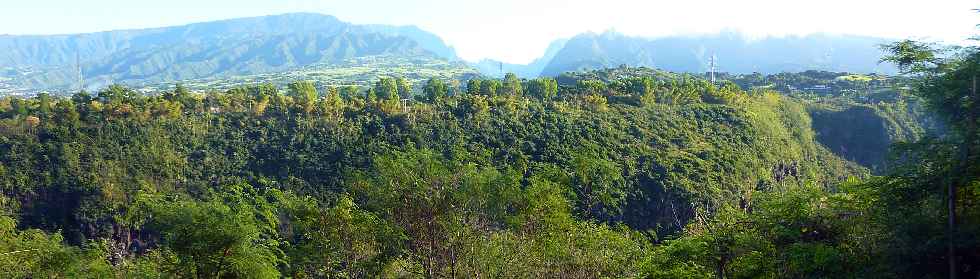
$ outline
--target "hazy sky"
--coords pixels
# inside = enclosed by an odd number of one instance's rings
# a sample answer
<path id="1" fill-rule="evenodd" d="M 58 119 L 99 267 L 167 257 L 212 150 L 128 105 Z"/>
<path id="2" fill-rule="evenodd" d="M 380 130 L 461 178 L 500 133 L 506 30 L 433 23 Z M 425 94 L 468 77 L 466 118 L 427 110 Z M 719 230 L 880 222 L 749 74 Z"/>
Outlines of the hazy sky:
<path id="1" fill-rule="evenodd" d="M 297 12 L 316 12 L 334 15 L 343 20 L 355 23 L 412 24 L 440 35 L 467 60 L 494 58 L 509 62 L 525 63 L 541 55 L 548 43 L 557 38 L 568 37 L 586 31 L 599 32 L 612 29 L 625 34 L 651 37 L 668 35 L 718 32 L 722 30 L 738 30 L 754 36 L 800 34 L 819 32 L 958 41 L 977 33 L 976 24 L 980 23 L 980 14 L 970 10 L 980 8 L 980 0 L 745 0 L 675 0 L 665 1 L 645 0 L 311 0 L 4 0 L 0 7 L 0 34 L 47 34 L 88 32 L 132 28 L 156 27 L 219 19 Z"/>

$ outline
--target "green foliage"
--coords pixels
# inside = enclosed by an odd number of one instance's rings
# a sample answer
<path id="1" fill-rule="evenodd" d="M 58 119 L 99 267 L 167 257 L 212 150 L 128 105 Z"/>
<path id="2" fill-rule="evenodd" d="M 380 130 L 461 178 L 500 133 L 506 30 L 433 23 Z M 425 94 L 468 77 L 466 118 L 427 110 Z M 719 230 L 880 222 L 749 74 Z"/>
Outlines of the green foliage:
<path id="1" fill-rule="evenodd" d="M 931 71 L 939 60 L 936 56 L 936 51 L 933 45 L 912 40 L 904 40 L 894 43 L 882 46 L 882 50 L 890 54 L 882 59 L 882 62 L 889 62 L 895 64 L 902 71 L 906 73 L 919 73 L 925 71 Z"/>
<path id="2" fill-rule="evenodd" d="M 845 277 L 850 278 L 887 277 L 887 274 L 878 274 L 873 263 L 875 250 L 867 241 L 878 241 L 854 229 L 865 221 L 853 215 L 860 207 L 852 204 L 855 194 L 828 194 L 817 187 L 804 186 L 779 193 L 768 193 L 758 197 L 751 208 L 723 208 L 708 222 L 689 226 L 685 237 L 667 241 L 665 245 L 658 247 L 653 266 L 653 274 L 674 278 L 698 278 L 697 274 L 713 273 L 726 278 L 754 278 Z"/>
<path id="3" fill-rule="evenodd" d="M 112 276 L 112 270 L 105 258 L 104 250 L 93 244 L 83 249 L 65 245 L 60 234 L 48 234 L 35 229 L 21 231 L 16 229 L 16 221 L 8 216 L 0 215 L 0 276 L 7 278 L 53 278 L 60 277 L 83 278 L 103 278 Z"/>
<path id="4" fill-rule="evenodd" d="M 601 81 L 595 80 L 579 80 L 576 84 L 576 88 L 581 94 L 588 95 L 596 95 L 605 93 L 607 89 L 606 84 Z"/>
<path id="5" fill-rule="evenodd" d="M 381 274 L 399 253 L 399 233 L 393 226 L 371 212 L 361 209 L 349 195 L 342 195 L 333 207 L 321 208 L 314 200 L 301 200 L 288 205 L 290 217 L 293 222 L 298 240 L 289 253 L 290 259 L 290 269 L 297 275 L 320 277 L 341 274 L 349 278 L 360 278 L 375 274 Z"/>
<path id="6" fill-rule="evenodd" d="M 581 201 L 580 209 L 587 218 L 594 215 L 616 215 L 620 210 L 621 204 L 627 196 L 627 191 L 621 168 L 615 163 L 597 156 L 592 152 L 578 152 L 574 157 L 571 163 L 574 170 L 571 179 L 577 200 Z"/>
<path id="7" fill-rule="evenodd" d="M 480 79 L 471 79 L 467 81 L 467 94 L 472 95 L 479 95 L 482 87 L 482 80 Z"/>
<path id="8" fill-rule="evenodd" d="M 0 189 L 13 200 L 24 201 L 18 212 L 23 227 L 62 232 L 69 245 L 104 242 L 114 276 L 141 274 L 184 277 L 582 277 L 644 277 L 671 274 L 689 276 L 713 274 L 716 251 L 692 250 L 698 247 L 732 246 L 729 272 L 773 272 L 763 260 L 782 255 L 767 247 L 770 238 L 742 236 L 730 225 L 755 216 L 738 210 L 757 204 L 756 197 L 810 183 L 829 190 L 845 177 L 864 175 L 865 169 L 836 157 L 817 143 L 804 103 L 772 93 L 745 93 L 733 86 L 722 87 L 739 97 L 733 102 L 708 103 L 701 100 L 714 86 L 691 77 L 667 75 L 631 76 L 593 72 L 588 76 L 526 81 L 526 95 L 508 91 L 514 80 L 469 80 L 466 94 L 450 95 L 446 83 L 435 78 L 421 87 L 432 102 L 392 102 L 401 95 L 398 79 L 382 78 L 363 97 L 358 87 L 326 88 L 321 96 L 311 82 L 297 82 L 282 92 L 270 84 L 235 88 L 220 92 L 125 96 L 126 89 L 114 88 L 101 99 L 79 94 L 70 99 L 52 97 L 52 119 L 39 119 L 39 99 L 10 99 L 11 106 L 0 123 Z M 805 250 L 780 262 L 787 264 L 828 257 L 823 246 L 800 246 Z M 731 234 L 733 238 L 700 236 L 689 229 L 715 225 L 714 230 Z M 825 270 L 805 270 L 787 274 L 803 276 Z M 754 227 L 744 233 L 775 231 Z M 818 242 L 838 250 L 837 242 Z"/>
<path id="9" fill-rule="evenodd" d="M 500 89 L 503 94 L 513 96 L 519 96 L 523 95 L 524 89 L 521 81 L 516 75 L 512 73 L 507 73 L 504 78 Z"/>
<path id="10" fill-rule="evenodd" d="M 557 81 L 551 78 L 539 78 L 528 81 L 527 89 L 528 95 L 544 100 L 551 100 L 557 97 L 558 91 L 558 85 Z"/>
<path id="11" fill-rule="evenodd" d="M 379 98 L 383 100 L 397 100 L 400 98 L 399 91 L 400 89 L 398 81 L 396 79 L 383 77 L 375 83 L 374 88 L 373 94 Z"/>
<path id="12" fill-rule="evenodd" d="M 884 60 L 896 63 L 905 73 L 914 77 L 912 84 L 913 91 L 949 130 L 940 136 L 926 137 L 912 143 L 899 146 L 895 171 L 886 177 L 869 183 L 869 187 L 878 194 L 880 208 L 889 209 L 878 212 L 880 218 L 875 222 L 885 227 L 896 240 L 886 254 L 891 262 L 911 262 L 922 268 L 900 269 L 897 274 L 908 277 L 937 277 L 936 270 L 947 270 L 944 275 L 978 276 L 972 267 L 980 264 L 972 255 L 978 253 L 976 236 L 980 230 L 979 221 L 980 211 L 975 202 L 980 184 L 980 168 L 976 163 L 980 158 L 980 131 L 978 121 L 980 117 L 980 94 L 977 89 L 980 72 L 980 49 L 972 47 L 945 52 L 935 49 L 930 45 L 912 41 L 900 41 L 884 47 L 891 53 Z"/>
<path id="13" fill-rule="evenodd" d="M 260 195 L 250 185 L 240 184 L 226 187 L 223 193 L 217 193 L 205 201 L 165 201 L 153 200 L 145 201 L 153 218 L 146 220 L 148 229 L 161 232 L 165 251 L 174 253 L 175 257 L 171 271 L 182 277 L 206 278 L 211 277 L 260 278 L 279 277 L 277 266 L 285 262 L 278 235 L 278 209 L 264 196 Z M 281 195 L 272 191 L 271 196 Z M 136 197 L 139 201 L 145 197 Z"/>
<path id="14" fill-rule="evenodd" d="M 399 99 L 411 99 L 414 93 L 413 92 L 412 85 L 407 79 L 403 78 L 396 78 L 397 90 Z"/>
<path id="15" fill-rule="evenodd" d="M 629 78 L 624 80 L 620 83 L 616 84 L 622 91 L 627 92 L 635 96 L 639 96 L 642 104 L 649 105 L 654 103 L 656 99 L 657 82 L 649 76 L 643 76 L 645 77 Z"/>
<path id="16" fill-rule="evenodd" d="M 314 108 L 315 103 L 319 96 L 319 94 L 313 82 L 306 81 L 304 82 L 296 82 L 292 83 L 288 86 L 290 95 L 298 105 L 300 105 L 301 109 L 307 113 L 310 113 Z"/>
<path id="17" fill-rule="evenodd" d="M 423 93 L 426 100 L 430 102 L 434 102 L 438 101 L 442 99 L 448 95 L 449 88 L 442 80 L 433 78 L 427 81 L 423 89 Z"/>
<path id="18" fill-rule="evenodd" d="M 479 94 L 486 96 L 495 96 L 498 94 L 498 90 L 502 87 L 502 83 L 498 80 L 483 80 L 480 84 L 480 89 Z"/>
<path id="19" fill-rule="evenodd" d="M 724 81 L 719 89 L 709 88 L 701 98 L 707 103 L 720 104 L 736 104 L 743 96 L 743 92 L 738 85 L 730 81 Z"/>

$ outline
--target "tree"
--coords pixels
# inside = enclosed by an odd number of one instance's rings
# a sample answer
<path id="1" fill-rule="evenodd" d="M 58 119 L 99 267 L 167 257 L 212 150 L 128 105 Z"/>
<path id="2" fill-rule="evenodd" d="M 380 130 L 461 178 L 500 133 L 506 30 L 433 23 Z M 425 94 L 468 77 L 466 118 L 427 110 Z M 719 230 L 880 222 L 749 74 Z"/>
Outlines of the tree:
<path id="1" fill-rule="evenodd" d="M 345 86 L 340 88 L 340 95 L 342 98 L 349 99 L 359 95 L 360 89 L 356 86 Z"/>
<path id="2" fill-rule="evenodd" d="M 397 81 L 393 78 L 382 77 L 375 84 L 373 93 L 380 99 L 385 100 L 399 100 L 400 96 L 399 89 L 399 85 Z"/>
<path id="3" fill-rule="evenodd" d="M 478 79 L 470 79 L 467 83 L 466 89 L 467 94 L 472 95 L 479 95 L 482 89 L 482 80 Z"/>
<path id="4" fill-rule="evenodd" d="M 10 117 L 10 115 L 9 115 L 13 109 L 11 103 L 12 97 L 8 96 L 0 98 L 0 116 L 6 117 Z"/>
<path id="5" fill-rule="evenodd" d="M 514 180 L 506 180 L 494 169 L 446 159 L 430 150 L 409 150 L 376 157 L 371 172 L 360 174 L 360 178 L 353 187 L 359 194 L 367 198 L 365 209 L 375 212 L 400 228 L 408 238 L 408 256 L 419 263 L 419 275 L 428 278 L 453 276 L 460 273 L 465 260 L 459 256 L 467 251 L 466 243 L 473 243 L 467 237 L 474 226 L 496 222 L 502 217 L 519 186 Z"/>
<path id="6" fill-rule="evenodd" d="M 480 94 L 486 96 L 497 96 L 498 90 L 501 86 L 501 82 L 498 80 L 485 80 L 481 82 Z"/>
<path id="7" fill-rule="evenodd" d="M 190 98 L 190 93 L 188 89 L 181 83 L 177 83 L 173 91 L 168 91 L 163 94 L 164 99 L 173 102 L 184 102 Z"/>
<path id="8" fill-rule="evenodd" d="M 521 80 L 513 73 L 509 73 L 505 75 L 504 80 L 501 87 L 501 93 L 504 94 L 514 96 L 522 96 L 524 91 Z"/>
<path id="9" fill-rule="evenodd" d="M 704 102 L 716 104 L 731 104 L 737 101 L 742 94 L 743 96 L 741 89 L 734 82 L 726 80 L 722 82 L 721 87 L 717 88 L 711 87 L 703 93 L 702 98 Z"/>
<path id="10" fill-rule="evenodd" d="M 608 108 L 608 100 L 606 96 L 594 93 L 590 93 L 582 97 L 582 99 L 586 107 L 594 111 L 606 111 Z"/>
<path id="11" fill-rule="evenodd" d="M 38 113 L 41 118 L 45 120 L 49 118 L 52 110 L 51 96 L 47 93 L 41 93 L 37 95 L 38 103 Z"/>
<path id="12" fill-rule="evenodd" d="M 460 96 L 464 94 L 465 93 L 463 90 L 460 80 L 454 79 L 453 79 L 449 81 L 448 88 L 448 94 L 451 96 Z"/>
<path id="13" fill-rule="evenodd" d="M 155 197 L 141 197 L 138 201 L 155 217 L 147 220 L 147 226 L 162 233 L 165 247 L 176 255 L 179 261 L 173 268 L 180 277 L 209 278 L 233 277 L 238 278 L 271 278 L 280 276 L 277 266 L 283 261 L 278 245 L 278 219 L 273 207 L 265 197 L 257 193 L 249 184 L 239 184 L 226 187 L 225 192 L 215 193 L 211 199 L 204 201 L 181 200 L 169 201 Z"/>
<path id="14" fill-rule="evenodd" d="M 704 279 L 712 274 L 716 278 L 807 278 L 848 277 L 861 278 L 882 276 L 888 278 L 891 274 L 877 274 L 873 263 L 865 262 L 872 255 L 877 239 L 855 233 L 864 220 L 852 217 L 840 218 L 852 213 L 857 207 L 849 194 L 828 194 L 816 186 L 805 185 L 791 188 L 779 193 L 759 193 L 750 208 L 740 208 L 729 205 L 721 205 L 708 220 L 692 222 L 687 227 L 682 237 L 669 241 L 655 250 L 665 258 L 655 257 L 653 274 L 663 277 L 673 277 L 672 273 L 693 273 Z"/>
<path id="15" fill-rule="evenodd" d="M 318 102 L 324 108 L 320 109 L 321 113 L 330 112 L 338 113 L 343 111 L 345 104 L 344 99 L 341 95 L 340 90 L 336 87 L 330 86 L 326 88 L 323 102 Z"/>
<path id="16" fill-rule="evenodd" d="M 396 81 L 397 86 L 399 99 L 411 99 L 413 95 L 413 91 L 411 82 L 404 78 L 400 76 Z"/>
<path id="17" fill-rule="evenodd" d="M 435 78 L 430 78 L 426 83 L 423 89 L 423 92 L 426 100 L 430 102 L 434 102 L 438 101 L 447 96 L 448 88 L 446 84 L 442 80 Z"/>
<path id="18" fill-rule="evenodd" d="M 604 82 L 597 80 L 580 80 L 576 82 L 576 89 L 582 94 L 587 95 L 591 95 L 604 94 L 608 87 Z"/>
<path id="19" fill-rule="evenodd" d="M 650 77 L 640 77 L 638 78 L 631 78 L 624 81 L 626 89 L 629 93 L 635 97 L 639 97 L 641 103 L 646 104 L 651 104 L 655 102 L 656 98 L 655 94 L 656 82 Z"/>
<path id="20" fill-rule="evenodd" d="M 581 151 L 574 155 L 571 167 L 573 168 L 572 180 L 573 188 L 580 202 L 580 210 L 587 219 L 615 215 L 621 210 L 622 201 L 626 198 L 626 185 L 619 166 L 615 163 L 599 157 L 590 151 Z"/>
<path id="21" fill-rule="evenodd" d="M 313 82 L 309 81 L 299 81 L 288 84 L 290 94 L 294 99 L 295 103 L 301 106 L 302 110 L 308 114 L 313 110 L 318 99 L 318 92 Z"/>
<path id="22" fill-rule="evenodd" d="M 131 89 L 121 85 L 114 84 L 100 91 L 99 91 L 98 95 L 101 102 L 106 103 L 132 102 L 138 94 Z"/>
<path id="23" fill-rule="evenodd" d="M 69 99 L 65 99 L 58 102 L 56 106 L 57 114 L 58 115 L 57 120 L 69 127 L 77 127 L 79 124 L 80 116 L 76 109 L 74 103 Z"/>
<path id="24" fill-rule="evenodd" d="M 97 246 L 91 246 L 86 249 L 81 249 L 63 244 L 64 240 L 60 234 L 48 234 L 36 229 L 17 231 L 17 221 L 4 214 L 0 214 L 0 276 L 7 278 L 104 278 L 113 277 L 109 263 L 105 260 L 106 256 Z"/>
<path id="25" fill-rule="evenodd" d="M 980 160 L 980 131 L 977 126 L 980 115 L 980 96 L 977 92 L 977 80 L 980 75 L 980 48 L 974 47 L 962 49 L 952 54 L 944 53 L 929 44 L 909 40 L 905 40 L 882 46 L 889 54 L 881 61 L 895 63 L 903 73 L 915 77 L 913 93 L 925 100 L 927 106 L 939 116 L 952 130 L 943 138 L 927 138 L 908 149 L 907 157 L 928 160 L 930 165 L 941 169 L 937 172 L 928 172 L 910 168 L 902 168 L 912 173 L 904 175 L 920 176 L 919 183 L 926 182 L 921 187 L 930 187 L 930 184 L 941 183 L 945 184 L 946 215 L 946 259 L 948 263 L 948 274 L 952 279 L 965 270 L 957 262 L 958 257 L 956 251 L 961 247 L 956 241 L 961 238 L 962 232 L 958 231 L 957 211 L 977 211 L 975 207 L 959 208 L 958 201 L 962 191 L 976 191 L 969 188 L 980 180 L 980 164 L 974 163 Z M 976 231 L 968 234 L 975 235 Z"/>
<path id="26" fill-rule="evenodd" d="M 558 86 L 557 81 L 552 78 L 539 78 L 528 81 L 527 91 L 530 95 L 543 100 L 551 100 L 557 97 L 558 90 Z"/>
<path id="27" fill-rule="evenodd" d="M 349 278 L 362 278 L 382 274 L 383 269 L 398 255 L 399 244 L 396 229 L 387 222 L 370 212 L 361 209 L 350 195 L 345 194 L 336 200 L 335 206 L 326 209 L 320 208 L 314 200 L 306 199 L 290 205 L 290 214 L 300 239 L 291 254 L 291 259 L 294 264 L 291 268 L 295 270 L 299 269 L 317 276 L 328 276 L 336 274 L 344 274 Z"/>
<path id="28" fill-rule="evenodd" d="M 14 98 L 10 100 L 11 110 L 14 115 L 20 117 L 26 117 L 29 113 L 28 106 L 29 106 L 28 102 L 22 99 L 18 98 Z"/>

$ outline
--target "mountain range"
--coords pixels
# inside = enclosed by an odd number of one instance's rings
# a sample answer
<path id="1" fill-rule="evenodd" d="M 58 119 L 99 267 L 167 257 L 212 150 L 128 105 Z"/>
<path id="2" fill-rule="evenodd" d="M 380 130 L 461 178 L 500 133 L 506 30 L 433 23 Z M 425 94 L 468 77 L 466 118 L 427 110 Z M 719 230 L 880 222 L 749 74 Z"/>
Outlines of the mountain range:
<path id="1" fill-rule="evenodd" d="M 506 63 L 491 59 L 484 59 L 470 65 L 473 66 L 485 75 L 497 77 L 502 77 L 507 73 L 513 73 L 523 78 L 534 78 L 539 76 L 542 72 L 563 48 L 569 39 L 559 39 L 552 42 L 547 48 L 542 56 L 527 64 L 520 64 Z"/>
<path id="2" fill-rule="evenodd" d="M 147 84 L 206 78 L 215 78 L 285 71 L 318 63 L 335 64 L 354 58 L 376 56 L 430 57 L 434 59 L 456 60 L 455 50 L 445 45 L 437 36 L 412 26 L 405 27 L 370 25 L 353 25 L 325 15 L 304 13 L 236 19 L 152 29 L 113 31 L 85 34 L 45 36 L 0 36 L 0 48 L 7 50 L 0 53 L 0 67 L 6 69 L 5 77 L 14 78 L 23 86 L 33 88 L 48 88 L 71 87 L 78 83 L 78 68 L 80 64 L 86 86 L 108 83 Z"/>
<path id="3" fill-rule="evenodd" d="M 876 46 L 888 40 L 868 37 L 824 34 L 754 39 L 732 32 L 699 36 L 677 36 L 652 39 L 628 36 L 614 32 L 586 33 L 571 38 L 554 41 L 537 60 L 525 65 L 486 60 L 467 64 L 457 57 L 456 51 L 438 36 L 414 26 L 358 25 L 344 22 L 332 16 L 310 13 L 289 14 L 224 20 L 170 27 L 65 35 L 1 35 L 0 41 L 0 92 L 13 88 L 28 91 L 78 88 L 80 67 L 84 86 L 90 88 L 116 83 L 139 85 L 167 83 L 184 80 L 211 79 L 292 71 L 314 65 L 343 65 L 346 61 L 368 57 L 401 57 L 405 60 L 431 59 L 451 62 L 458 68 L 477 69 L 485 75 L 498 76 L 510 71 L 522 77 L 556 76 L 563 72 L 630 65 L 652 67 L 681 72 L 706 72 L 713 56 L 717 71 L 737 73 L 761 72 L 765 73 L 816 70 L 893 73 L 895 69 L 877 65 L 881 53 Z"/>
<path id="4" fill-rule="evenodd" d="M 878 46 L 890 41 L 886 39 L 859 36 L 819 34 L 803 36 L 769 37 L 753 39 L 736 32 L 725 32 L 713 35 L 693 36 L 680 36 L 651 39 L 632 37 L 613 32 L 607 32 L 602 34 L 586 33 L 575 37 L 567 41 L 564 46 L 542 70 L 541 75 L 552 76 L 568 71 L 615 67 L 620 65 L 643 66 L 678 72 L 709 72 L 713 59 L 716 71 L 734 73 L 764 73 L 797 72 L 809 70 L 822 70 L 844 72 L 869 73 L 873 72 L 894 73 L 895 68 L 878 63 L 882 53 Z"/>

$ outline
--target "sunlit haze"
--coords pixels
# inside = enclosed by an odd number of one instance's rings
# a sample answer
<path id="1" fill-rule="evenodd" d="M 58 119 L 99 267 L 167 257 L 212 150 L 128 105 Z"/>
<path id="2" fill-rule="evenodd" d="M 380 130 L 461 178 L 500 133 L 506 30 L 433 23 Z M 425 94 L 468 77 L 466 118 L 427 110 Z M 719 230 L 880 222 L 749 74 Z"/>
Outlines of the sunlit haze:
<path id="1" fill-rule="evenodd" d="M 167 26 L 222 19 L 296 12 L 312 12 L 328 14 L 353 23 L 416 25 L 440 36 L 456 49 L 462 58 L 473 61 L 488 58 L 517 63 L 525 63 L 540 56 L 548 43 L 557 38 L 570 37 L 585 31 L 602 32 L 611 29 L 629 35 L 653 37 L 657 36 L 712 33 L 724 30 L 739 31 L 751 36 L 807 34 L 820 32 L 875 36 L 890 38 L 912 38 L 959 42 L 975 33 L 979 14 L 970 10 L 978 7 L 977 1 L 967 0 L 923 1 L 889 0 L 857 1 L 852 0 L 800 1 L 763 0 L 757 1 L 694 1 L 568 0 L 519 1 L 515 0 L 483 1 L 429 0 L 411 1 L 377 0 L 344 1 L 338 0 L 225 0 L 203 1 L 182 0 L 160 1 L 97 0 L 91 1 L 56 0 L 33 1 L 8 1 L 0 12 L 0 34 L 56 34 Z"/>

